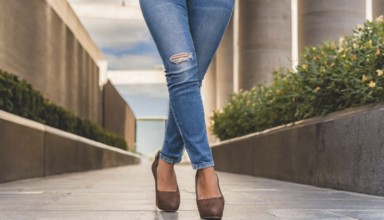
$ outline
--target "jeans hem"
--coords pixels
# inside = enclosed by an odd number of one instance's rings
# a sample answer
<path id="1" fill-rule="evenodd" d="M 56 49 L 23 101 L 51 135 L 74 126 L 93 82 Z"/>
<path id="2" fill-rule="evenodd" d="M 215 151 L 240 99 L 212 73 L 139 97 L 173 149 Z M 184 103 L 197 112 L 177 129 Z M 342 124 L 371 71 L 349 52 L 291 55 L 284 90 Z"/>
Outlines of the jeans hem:
<path id="1" fill-rule="evenodd" d="M 196 164 L 192 164 L 192 168 L 196 170 L 197 169 L 201 169 L 209 167 L 213 167 L 214 166 L 214 162 L 204 162 L 202 163 Z"/>
<path id="2" fill-rule="evenodd" d="M 180 163 L 181 159 L 182 158 L 177 159 L 173 159 L 166 156 L 161 152 L 160 153 L 159 157 L 164 161 L 168 163 L 174 164 L 179 163 Z"/>

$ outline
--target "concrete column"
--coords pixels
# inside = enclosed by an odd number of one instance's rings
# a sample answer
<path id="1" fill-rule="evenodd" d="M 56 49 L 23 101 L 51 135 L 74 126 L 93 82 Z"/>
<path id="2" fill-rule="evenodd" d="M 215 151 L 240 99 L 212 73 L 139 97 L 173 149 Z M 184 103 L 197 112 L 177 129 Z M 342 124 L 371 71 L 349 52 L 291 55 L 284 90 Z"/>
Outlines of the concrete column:
<path id="1" fill-rule="evenodd" d="M 239 6 L 238 43 L 239 68 L 238 73 L 239 89 L 249 89 L 257 83 L 263 83 L 271 81 L 273 77 L 272 73 L 274 68 L 284 66 L 290 66 L 292 45 L 291 40 L 291 0 L 240 0 L 238 6 Z"/>
<path id="2" fill-rule="evenodd" d="M 212 60 L 212 61 L 206 73 L 202 84 L 201 91 L 204 107 L 205 119 L 207 130 L 207 132 L 209 143 L 213 143 L 217 141 L 216 140 L 212 134 L 211 129 L 210 131 L 211 121 L 209 118 L 217 107 L 216 104 L 216 55 Z"/>
<path id="3" fill-rule="evenodd" d="M 234 84 L 233 86 L 234 80 L 234 39 L 233 16 L 230 22 L 224 35 L 222 40 L 216 53 L 216 107 L 220 108 L 224 107 L 227 103 L 229 94 L 234 91 Z"/>
<path id="4" fill-rule="evenodd" d="M 318 44 L 325 41 L 337 41 L 341 36 L 352 33 L 352 29 L 358 24 L 364 23 L 366 17 L 365 12 L 365 0 L 298 0 L 298 25 L 299 53 L 306 46 L 310 46 Z"/>
<path id="5" fill-rule="evenodd" d="M 373 19 L 374 19 L 380 16 L 380 15 L 384 15 L 384 0 L 373 0 L 372 3 L 372 7 L 373 11 L 372 9 Z"/>

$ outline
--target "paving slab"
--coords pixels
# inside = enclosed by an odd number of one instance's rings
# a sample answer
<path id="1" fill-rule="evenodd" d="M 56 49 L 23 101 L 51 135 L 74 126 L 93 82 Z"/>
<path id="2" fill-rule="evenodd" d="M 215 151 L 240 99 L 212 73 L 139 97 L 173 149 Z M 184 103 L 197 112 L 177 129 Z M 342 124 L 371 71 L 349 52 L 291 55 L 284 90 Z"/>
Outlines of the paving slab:
<path id="1" fill-rule="evenodd" d="M 65 220 L 132 219 L 179 220 L 199 219 L 195 199 L 194 172 L 190 165 L 177 165 L 176 170 L 181 196 L 181 203 L 179 211 L 175 213 L 168 213 L 158 210 L 155 205 L 154 183 L 149 162 L 145 162 L 140 165 L 125 166 L 92 171 L 62 174 L 39 178 L 28 179 L 0 184 L 0 220 L 32 220 L 36 219 Z M 354 220 L 375 220 L 384 219 L 384 197 L 334 190 L 287 182 L 222 172 L 218 172 L 221 188 L 225 197 L 226 203 L 223 219 L 247 219 L 278 220 L 289 219 Z"/>

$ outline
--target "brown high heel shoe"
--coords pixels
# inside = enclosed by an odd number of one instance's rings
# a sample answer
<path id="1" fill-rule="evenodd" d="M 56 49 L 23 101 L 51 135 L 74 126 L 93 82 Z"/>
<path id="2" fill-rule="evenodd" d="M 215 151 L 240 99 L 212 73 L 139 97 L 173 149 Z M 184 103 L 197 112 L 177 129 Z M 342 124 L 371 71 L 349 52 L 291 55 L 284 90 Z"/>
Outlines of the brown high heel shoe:
<path id="1" fill-rule="evenodd" d="M 157 167 L 158 167 L 160 151 L 159 150 L 156 154 L 154 162 L 152 164 L 152 171 L 155 181 L 156 201 L 156 206 L 160 209 L 167 212 L 173 212 L 178 210 L 180 203 L 180 194 L 178 186 L 177 187 L 177 191 L 173 192 L 169 191 L 158 191 L 157 188 Z"/>
<path id="2" fill-rule="evenodd" d="M 223 215 L 224 208 L 224 204 L 225 202 L 219 184 L 219 180 L 217 174 L 216 174 L 219 191 L 221 196 L 220 197 L 216 197 L 204 199 L 198 199 L 197 187 L 198 173 L 199 172 L 196 172 L 195 179 L 196 203 L 197 201 L 198 210 L 201 218 L 204 219 L 221 219 Z"/>

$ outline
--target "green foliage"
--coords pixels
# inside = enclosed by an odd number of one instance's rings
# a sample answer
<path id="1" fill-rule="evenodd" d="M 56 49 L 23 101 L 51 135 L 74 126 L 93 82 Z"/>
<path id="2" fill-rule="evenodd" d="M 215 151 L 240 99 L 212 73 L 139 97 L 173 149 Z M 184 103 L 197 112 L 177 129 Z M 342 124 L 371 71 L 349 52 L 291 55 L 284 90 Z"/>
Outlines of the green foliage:
<path id="1" fill-rule="evenodd" d="M 100 142 L 126 150 L 127 146 L 126 141 L 122 138 L 111 132 L 107 131 L 88 120 L 84 120 L 76 116 L 71 112 L 61 107 L 56 105 L 43 97 L 39 92 L 33 89 L 31 85 L 24 80 L 19 80 L 17 76 L 8 73 L 0 70 L 0 109 L 41 123 L 88 138 Z"/>
<path id="2" fill-rule="evenodd" d="M 367 21 L 362 25 L 358 25 L 353 31 L 353 35 L 341 37 L 338 43 L 332 42 L 325 42 L 315 47 L 306 47 L 301 55 L 302 62 L 295 70 L 282 68 L 273 72 L 275 80 L 269 85 L 256 85 L 249 90 L 231 94 L 229 103 L 222 109 L 214 111 L 211 117 L 213 133 L 222 140 L 232 138 L 254 132 L 261 131 L 276 126 L 281 125 L 316 116 L 322 116 L 332 112 L 352 107 L 384 101 L 384 74 L 384 26 L 383 17 L 379 17 L 374 21 Z"/>

